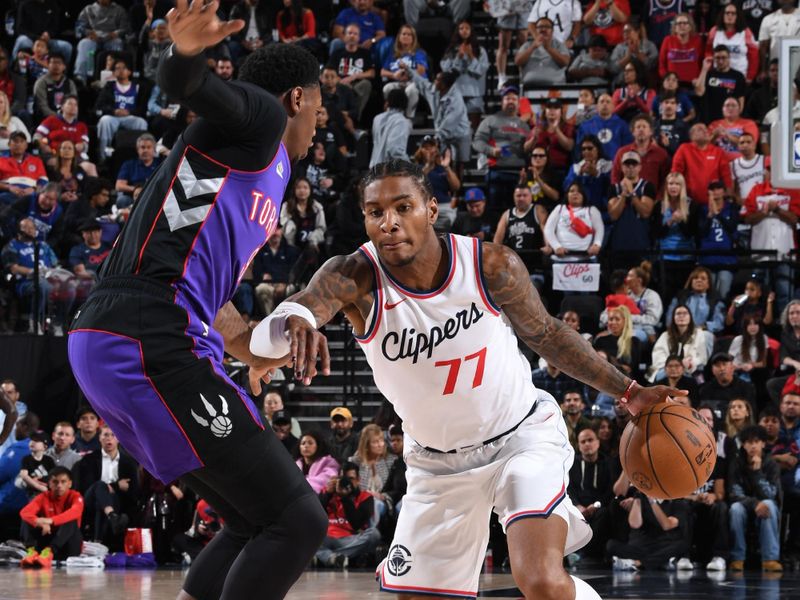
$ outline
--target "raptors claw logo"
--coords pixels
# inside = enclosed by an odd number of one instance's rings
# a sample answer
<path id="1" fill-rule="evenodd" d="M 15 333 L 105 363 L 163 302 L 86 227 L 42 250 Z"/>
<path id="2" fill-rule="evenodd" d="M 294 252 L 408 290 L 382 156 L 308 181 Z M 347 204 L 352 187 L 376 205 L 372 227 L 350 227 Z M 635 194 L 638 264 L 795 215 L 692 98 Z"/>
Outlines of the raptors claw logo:
<path id="1" fill-rule="evenodd" d="M 211 422 L 195 413 L 193 409 L 190 412 L 194 419 L 202 426 L 210 429 L 213 435 L 219 438 L 224 438 L 231 434 L 232 428 L 232 424 L 228 416 L 228 406 L 227 402 L 223 396 L 219 395 L 221 402 L 221 413 L 220 415 L 202 394 L 199 395 L 205 407 L 207 414 L 211 418 Z"/>

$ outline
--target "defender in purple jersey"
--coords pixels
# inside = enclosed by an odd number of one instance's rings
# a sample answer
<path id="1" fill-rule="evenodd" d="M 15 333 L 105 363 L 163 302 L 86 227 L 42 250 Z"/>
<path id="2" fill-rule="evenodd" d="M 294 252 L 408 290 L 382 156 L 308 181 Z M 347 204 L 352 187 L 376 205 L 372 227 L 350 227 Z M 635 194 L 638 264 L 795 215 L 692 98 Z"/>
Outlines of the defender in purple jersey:
<path id="1" fill-rule="evenodd" d="M 276 227 L 282 198 L 292 173 L 292 162 L 304 156 L 310 147 L 321 102 L 316 58 L 302 48 L 284 43 L 253 52 L 241 69 L 240 81 L 225 82 L 208 71 L 202 51 L 242 28 L 242 21 L 222 22 L 215 17 L 218 2 L 179 0 L 167 17 L 174 45 L 162 56 L 158 77 L 162 90 L 200 115 L 175 144 L 172 152 L 147 183 L 100 274 L 100 282 L 74 320 L 69 337 L 69 358 L 77 380 L 90 402 L 131 454 L 151 473 L 167 483 L 181 477 L 224 518 L 226 525 L 194 562 L 178 598 L 184 600 L 283 598 L 317 549 L 326 532 L 327 519 L 319 501 L 270 428 L 265 428 L 249 395 L 230 380 L 222 368 L 223 350 L 251 365 L 251 388 L 260 389 L 259 378 L 289 359 L 261 359 L 249 353 L 250 330 L 230 303 L 242 274 Z M 309 353 L 299 351 L 296 371 L 317 371 L 311 361 L 320 337 L 308 336 Z"/>

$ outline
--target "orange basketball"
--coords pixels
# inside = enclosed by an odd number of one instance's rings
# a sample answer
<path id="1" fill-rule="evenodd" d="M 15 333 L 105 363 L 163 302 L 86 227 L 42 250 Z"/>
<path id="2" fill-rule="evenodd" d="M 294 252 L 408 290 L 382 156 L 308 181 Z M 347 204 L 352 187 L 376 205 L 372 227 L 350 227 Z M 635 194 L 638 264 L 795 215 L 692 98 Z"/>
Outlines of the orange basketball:
<path id="1" fill-rule="evenodd" d="M 626 426 L 620 441 L 620 456 L 622 468 L 635 487 L 650 497 L 658 499 L 672 499 L 684 497 L 692 493 L 709 479 L 716 461 L 716 441 L 713 433 L 701 415 L 695 410 L 687 406 L 665 402 L 651 407 L 643 411 Z"/>

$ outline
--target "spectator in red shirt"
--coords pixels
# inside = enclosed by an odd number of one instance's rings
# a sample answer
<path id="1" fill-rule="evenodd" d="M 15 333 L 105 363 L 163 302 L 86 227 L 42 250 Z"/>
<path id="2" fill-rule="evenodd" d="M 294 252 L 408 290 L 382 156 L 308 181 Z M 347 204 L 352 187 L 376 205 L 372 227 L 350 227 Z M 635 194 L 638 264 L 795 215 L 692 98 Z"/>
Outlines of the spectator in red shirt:
<path id="1" fill-rule="evenodd" d="M 65 560 L 71 556 L 77 556 L 81 554 L 82 539 L 80 528 L 84 505 L 82 495 L 72 489 L 72 473 L 67 467 L 55 466 L 48 475 L 48 491 L 38 495 L 19 512 L 22 520 L 21 534 L 23 543 L 39 552 L 50 547 L 56 560 Z"/>
<path id="2" fill-rule="evenodd" d="M 647 87 L 647 73 L 643 63 L 633 58 L 623 69 L 623 85 L 615 90 L 612 97 L 614 104 L 614 113 L 629 122 L 635 115 L 642 113 L 649 114 L 656 95 L 654 90 Z"/>
<path id="3" fill-rule="evenodd" d="M 331 479 L 326 489 L 320 493 L 320 499 L 328 514 L 329 522 L 327 535 L 315 556 L 315 561 L 320 564 L 332 567 L 346 567 L 351 559 L 374 551 L 381 539 L 380 532 L 373 526 L 369 526 L 374 514 L 374 498 L 370 493 L 360 489 L 359 468 L 355 463 L 347 462 L 342 466 L 341 477 Z"/>
<path id="4" fill-rule="evenodd" d="M 62 141 L 67 140 L 72 141 L 77 152 L 82 155 L 88 153 L 89 138 L 87 124 L 78 120 L 79 107 L 77 95 L 66 95 L 63 100 L 61 108 L 57 114 L 46 117 L 39 125 L 36 130 L 33 138 L 43 156 L 47 157 L 57 152 Z"/>
<path id="5" fill-rule="evenodd" d="M 544 104 L 544 119 L 537 122 L 532 129 L 523 147 L 526 152 L 530 152 L 536 147 L 544 148 L 548 153 L 547 162 L 556 179 L 561 181 L 566 176 L 566 172 L 571 162 L 570 155 L 575 145 L 575 127 L 565 121 L 562 101 L 558 98 L 549 98 Z"/>
<path id="6" fill-rule="evenodd" d="M 672 34 L 663 40 L 659 56 L 659 77 L 664 78 L 668 72 L 675 72 L 683 87 L 691 89 L 694 80 L 699 76 L 704 52 L 701 38 L 696 32 L 694 21 L 688 13 L 679 13 L 672 22 Z"/>
<path id="7" fill-rule="evenodd" d="M 9 136 L 9 144 L 10 156 L 0 159 L 0 204 L 12 204 L 21 198 L 33 195 L 49 181 L 44 166 L 40 158 L 27 153 L 28 142 L 24 132 L 16 131 Z"/>
<path id="8" fill-rule="evenodd" d="M 741 155 L 738 149 L 740 137 L 745 133 L 750 134 L 754 140 L 759 140 L 759 128 L 755 122 L 749 119 L 741 118 L 741 107 L 739 101 L 733 97 L 729 97 L 724 102 L 722 108 L 723 118 L 710 123 L 709 127 L 712 137 L 712 142 L 727 152 L 731 161 Z"/>
<path id="9" fill-rule="evenodd" d="M 302 0 L 283 0 L 283 8 L 278 12 L 276 21 L 280 42 L 287 43 L 291 43 L 316 38 L 316 26 L 314 14 L 311 10 L 304 8 Z"/>
<path id="10" fill-rule="evenodd" d="M 653 120 L 648 114 L 638 114 L 631 122 L 631 129 L 634 139 L 632 143 L 621 147 L 614 158 L 611 176 L 611 180 L 613 184 L 619 183 L 623 178 L 622 165 L 622 158 L 626 152 L 633 151 L 637 152 L 641 158 L 641 177 L 652 184 L 656 189 L 659 196 L 662 190 L 665 179 L 670 170 L 670 159 L 668 153 L 656 143 L 653 137 Z"/>
<path id="11" fill-rule="evenodd" d="M 595 0 L 591 7 L 586 10 L 583 17 L 583 23 L 590 28 L 590 35 L 603 35 L 611 48 L 623 42 L 623 26 L 629 20 L 631 13 L 630 5 L 628 0 Z"/>
<path id="12" fill-rule="evenodd" d="M 699 204 L 707 205 L 709 184 L 713 181 L 722 180 L 726 189 L 726 194 L 732 194 L 732 179 L 730 167 L 730 160 L 724 150 L 710 143 L 711 139 L 707 126 L 702 123 L 697 123 L 690 130 L 690 142 L 682 144 L 673 157 L 672 170 L 682 174 L 687 182 L 687 189 L 689 197 Z"/>

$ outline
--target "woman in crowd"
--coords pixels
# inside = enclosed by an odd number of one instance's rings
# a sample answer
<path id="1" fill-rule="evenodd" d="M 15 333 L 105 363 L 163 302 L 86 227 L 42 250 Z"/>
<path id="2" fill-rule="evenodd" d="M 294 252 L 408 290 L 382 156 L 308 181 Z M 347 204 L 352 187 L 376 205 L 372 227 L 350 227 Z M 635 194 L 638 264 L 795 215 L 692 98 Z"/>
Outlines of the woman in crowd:
<path id="1" fill-rule="evenodd" d="M 600 252 L 604 234 L 604 226 L 599 210 L 593 206 L 588 206 L 583 189 L 579 183 L 575 182 L 567 189 L 566 202 L 559 205 L 550 213 L 544 228 L 544 235 L 546 244 L 543 251 L 549 255 L 553 255 L 553 261 L 572 261 L 585 259 L 577 257 L 567 257 L 568 252 L 584 252 L 589 254 L 593 261 Z"/>
<path id="2" fill-rule="evenodd" d="M 693 89 L 693 80 L 697 78 L 701 69 L 704 52 L 702 40 L 696 31 L 694 19 L 687 13 L 678 13 L 672 22 L 672 33 L 663 40 L 659 55 L 659 76 L 664 79 L 671 73 L 684 89 Z M 682 115 L 684 119 L 687 115 Z"/>
<path id="3" fill-rule="evenodd" d="M 648 378 L 651 382 L 661 379 L 666 375 L 665 367 L 667 358 L 672 355 L 680 356 L 686 373 L 692 374 L 702 370 L 707 362 L 708 358 L 707 348 L 702 331 L 695 327 L 690 309 L 684 305 L 679 305 L 672 311 L 672 317 L 666 330 L 660 335 L 653 348 Z"/>
<path id="4" fill-rule="evenodd" d="M 727 407 L 724 420 L 724 429 L 727 437 L 735 443 L 737 449 L 742 446 L 738 438 L 738 433 L 748 426 L 755 424 L 755 418 L 753 414 L 753 409 L 748 400 L 741 398 L 730 400 Z"/>
<path id="5" fill-rule="evenodd" d="M 452 206 L 454 195 L 461 187 L 460 179 L 451 165 L 451 153 L 449 148 L 442 154 L 437 139 L 431 136 L 425 136 L 413 158 L 414 162 L 420 164 L 430 184 L 439 207 L 439 218 L 435 225 L 438 230 L 449 231 L 456 217 L 456 208 Z"/>
<path id="6" fill-rule="evenodd" d="M 768 400 L 766 389 L 767 372 L 767 363 L 769 347 L 769 341 L 761 321 L 757 316 L 744 317 L 741 333 L 734 338 L 728 351 L 733 357 L 734 366 L 740 379 L 753 383 L 757 391 L 757 396 L 760 406 Z"/>
<path id="7" fill-rule="evenodd" d="M 633 299 L 640 311 L 640 315 L 633 315 L 634 333 L 641 341 L 655 340 L 655 329 L 660 322 L 663 312 L 663 304 L 658 292 L 648 287 L 651 278 L 652 264 L 648 261 L 643 261 L 640 265 L 629 270 L 625 280 L 628 290 L 628 295 Z"/>
<path id="8" fill-rule="evenodd" d="M 576 331 L 590 343 L 594 337 L 590 333 L 581 331 L 581 323 L 580 316 L 575 310 L 565 310 L 561 316 L 561 320 L 567 325 Z"/>
<path id="9" fill-rule="evenodd" d="M 393 463 L 397 460 L 397 456 L 388 451 L 385 435 L 379 426 L 374 424 L 368 424 L 362 429 L 356 454 L 348 459 L 359 466 L 359 477 L 361 489 L 370 493 L 375 498 L 376 514 L 376 523 L 386 513 L 387 504 L 382 491 L 389 478 L 389 474 Z"/>
<path id="10" fill-rule="evenodd" d="M 311 198 L 311 185 L 307 178 L 299 177 L 295 181 L 292 187 L 292 192 L 281 208 L 280 221 L 287 243 L 300 249 L 302 253 L 293 271 L 292 280 L 297 283 L 306 283 L 321 264 L 322 252 L 327 228 L 323 206 Z"/>
<path id="11" fill-rule="evenodd" d="M 59 144 L 57 152 L 47 164 L 47 171 L 50 180 L 61 184 L 61 203 L 68 203 L 76 201 L 83 193 L 85 182 L 88 177 L 97 177 L 97 170 L 95 165 L 88 161 L 82 161 L 79 157 L 73 142 L 65 139 Z"/>
<path id="12" fill-rule="evenodd" d="M 564 181 L 564 192 L 568 189 L 573 182 L 580 183 L 586 197 L 587 205 L 595 207 L 600 211 L 604 224 L 608 225 L 610 221 L 607 208 L 613 163 L 605 157 L 600 140 L 594 135 L 588 135 L 583 138 L 577 149 L 581 159 L 570 166 Z"/>
<path id="13" fill-rule="evenodd" d="M 330 480 L 337 475 L 340 465 L 330 454 L 326 442 L 320 433 L 316 431 L 310 431 L 303 434 L 300 438 L 297 451 L 296 463 L 303 472 L 308 483 L 315 492 L 319 493 L 325 490 Z"/>
<path id="14" fill-rule="evenodd" d="M 736 3 L 732 2 L 721 7 L 717 15 L 716 24 L 709 32 L 706 44 L 705 56 L 710 58 L 713 54 L 713 49 L 720 45 L 728 47 L 730 54 L 730 65 L 731 69 L 738 71 L 744 76 L 747 82 L 751 82 L 759 70 L 759 46 L 752 31 L 746 25 L 743 13 Z"/>
<path id="15" fill-rule="evenodd" d="M 624 81 L 624 68 L 633 61 L 637 61 L 644 66 L 644 72 L 652 72 L 656 69 L 658 58 L 658 47 L 647 37 L 645 29 L 640 21 L 635 17 L 624 25 L 622 30 L 623 38 L 623 43 L 613 46 L 608 46 L 614 48 L 610 57 L 612 71 L 615 75 L 614 85 L 622 85 Z"/>
<path id="16" fill-rule="evenodd" d="M 606 456 L 615 457 L 619 455 L 619 436 L 615 434 L 614 427 L 610 418 L 606 416 L 592 418 L 592 428 L 598 436 L 600 443 L 600 452 Z"/>
<path id="17" fill-rule="evenodd" d="M 695 249 L 696 219 L 696 205 L 688 198 L 685 178 L 681 173 L 672 172 L 667 175 L 661 205 L 661 215 L 653 229 L 658 241 L 659 248 L 663 253 L 662 258 L 666 263 L 663 291 L 666 297 L 672 297 L 686 279 L 694 263 L 694 256 L 679 253 L 683 251 L 691 251 Z"/>
<path id="18" fill-rule="evenodd" d="M 693 269 L 687 279 L 683 289 L 679 290 L 673 298 L 667 310 L 665 317 L 667 321 L 671 320 L 673 311 L 677 305 L 684 305 L 688 307 L 697 328 L 704 331 L 708 356 L 712 354 L 715 337 L 723 331 L 725 323 L 725 305 L 721 298 L 711 286 L 712 279 L 711 272 L 706 267 L 698 266 Z"/>
<path id="19" fill-rule="evenodd" d="M 726 316 L 726 326 L 732 327 L 735 332 L 741 331 L 745 317 L 758 317 L 764 325 L 771 325 L 774 320 L 774 307 L 775 293 L 771 292 L 765 297 L 763 284 L 759 279 L 753 278 L 745 284 L 744 293 L 734 298 L 729 307 Z"/>
<path id="20" fill-rule="evenodd" d="M 570 156 L 575 145 L 574 134 L 575 128 L 565 120 L 564 108 L 560 98 L 549 98 L 543 105 L 544 118 L 537 118 L 523 147 L 524 151 L 528 152 L 537 147 L 543 148 L 547 154 L 547 164 L 556 180 L 563 180 L 571 163 Z"/>
<path id="21" fill-rule="evenodd" d="M 609 356 L 616 357 L 620 367 L 628 376 L 637 379 L 641 376 L 640 367 L 642 352 L 642 342 L 632 334 L 634 329 L 630 311 L 624 306 L 618 306 L 608 310 L 608 327 L 595 338 L 594 347 L 605 352 Z"/>
<path id="22" fill-rule="evenodd" d="M 559 193 L 557 179 L 549 166 L 548 153 L 544 147 L 537 146 L 532 149 L 529 168 L 521 170 L 519 183 L 528 185 L 531 190 L 534 204 L 541 203 L 548 211 L 559 199 Z"/>
<path id="23" fill-rule="evenodd" d="M 262 408 L 262 415 L 267 426 L 271 426 L 274 415 L 277 411 L 284 410 L 284 405 L 283 396 L 280 389 L 272 387 L 268 390 L 264 397 Z M 300 440 L 301 430 L 299 423 L 296 418 L 291 417 L 291 434 Z"/>
<path id="24" fill-rule="evenodd" d="M 614 105 L 614 113 L 627 122 L 639 113 L 650 114 L 655 95 L 655 91 L 647 87 L 647 73 L 645 67 L 639 60 L 633 59 L 623 69 L 623 84 L 613 92 L 612 98 Z"/>
<path id="25" fill-rule="evenodd" d="M 678 104 L 677 113 L 677 118 L 689 123 L 693 122 L 697 115 L 695 108 L 688 93 L 680 88 L 681 83 L 676 72 L 670 70 L 662 77 L 659 93 L 653 100 L 652 109 L 652 114 L 657 118 L 661 118 L 660 108 L 660 104 L 662 96 L 667 93 L 672 92 L 676 95 Z"/>
<path id="26" fill-rule="evenodd" d="M 468 20 L 462 20 L 457 25 L 440 65 L 442 71 L 455 71 L 459 75 L 455 84 L 456 88 L 462 96 L 466 105 L 472 129 L 476 130 L 484 113 L 484 99 L 486 84 L 486 76 L 489 66 L 489 61 L 486 49 L 480 46 L 471 24 Z"/>
<path id="27" fill-rule="evenodd" d="M 420 48 L 414 28 L 409 25 L 402 25 L 396 36 L 393 53 L 388 56 L 381 69 L 381 76 L 384 82 L 383 92 L 384 98 L 388 97 L 389 92 L 394 89 L 403 89 L 408 99 L 408 104 L 406 110 L 406 116 L 410 119 L 414 117 L 419 99 L 419 90 L 406 73 L 403 65 L 407 65 L 418 72 L 422 76 L 427 77 L 428 59 L 424 50 Z"/>
<path id="28" fill-rule="evenodd" d="M 22 131 L 25 135 L 29 143 L 31 138 L 28 129 L 20 118 L 12 115 L 10 102 L 8 97 L 5 92 L 0 91 L 0 153 L 7 155 L 9 148 L 9 138 L 11 134 L 16 131 Z"/>

